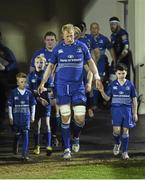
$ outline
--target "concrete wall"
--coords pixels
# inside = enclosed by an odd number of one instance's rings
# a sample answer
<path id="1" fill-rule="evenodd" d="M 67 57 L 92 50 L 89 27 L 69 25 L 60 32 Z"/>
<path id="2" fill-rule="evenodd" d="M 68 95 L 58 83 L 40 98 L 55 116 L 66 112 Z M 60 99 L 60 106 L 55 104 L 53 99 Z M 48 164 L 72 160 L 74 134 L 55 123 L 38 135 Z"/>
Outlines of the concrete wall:
<path id="1" fill-rule="evenodd" d="M 43 45 L 42 39 L 45 32 L 50 30 L 54 31 L 58 35 L 59 35 L 61 25 L 69 22 L 74 23 L 82 19 L 87 22 L 88 27 L 91 22 L 96 21 L 100 24 L 102 33 L 110 37 L 110 32 L 108 20 L 110 16 L 118 16 L 123 24 L 123 5 L 115 0 L 68 0 L 61 0 L 63 1 L 55 0 L 51 1 L 47 0 L 22 0 L 24 1 L 16 0 L 11 1 L 7 0 L 2 0 L 0 8 L 0 18 L 1 16 L 0 25 L 0 30 L 2 33 L 4 42 L 8 47 L 12 49 L 16 56 L 20 69 L 26 71 L 28 70 L 28 66 L 30 62 L 31 57 L 34 50 L 41 48 Z"/>
<path id="2" fill-rule="evenodd" d="M 121 22 L 122 26 L 124 26 L 124 13 L 123 4 L 118 2 L 117 0 L 96 0 L 92 2 L 94 3 L 90 3 L 85 9 L 85 17 L 84 19 L 88 26 L 88 33 L 89 31 L 89 26 L 91 22 L 98 22 L 100 24 L 101 32 L 107 36 L 110 37 L 110 35 L 109 20 L 110 17 L 115 16 L 119 17 L 119 18 Z"/>

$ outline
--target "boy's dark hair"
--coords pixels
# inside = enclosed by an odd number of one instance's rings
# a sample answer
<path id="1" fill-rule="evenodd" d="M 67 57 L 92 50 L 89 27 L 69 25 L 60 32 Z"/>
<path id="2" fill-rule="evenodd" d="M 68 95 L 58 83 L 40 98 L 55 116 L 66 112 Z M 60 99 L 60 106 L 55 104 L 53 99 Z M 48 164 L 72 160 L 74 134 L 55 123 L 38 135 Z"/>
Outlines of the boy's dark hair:
<path id="1" fill-rule="evenodd" d="M 124 70 L 127 71 L 127 66 L 125 64 L 121 63 L 117 64 L 117 65 L 115 69 L 116 69 L 117 72 L 117 70 L 124 71 Z"/>
<path id="2" fill-rule="evenodd" d="M 83 30 L 87 28 L 87 27 L 85 22 L 82 21 L 78 23 L 74 26 L 77 26 L 81 31 L 81 32 L 85 31 Z"/>
<path id="3" fill-rule="evenodd" d="M 111 17 L 109 20 L 110 22 L 115 21 L 120 22 L 119 18 L 114 16 L 115 17 Z"/>
<path id="4" fill-rule="evenodd" d="M 54 32 L 50 31 L 49 31 L 45 33 L 44 38 L 44 39 L 48 36 L 54 36 L 56 40 L 56 34 Z"/>
<path id="5" fill-rule="evenodd" d="M 21 72 L 19 72 L 16 76 L 16 78 L 27 78 L 27 75 L 25 73 Z"/>

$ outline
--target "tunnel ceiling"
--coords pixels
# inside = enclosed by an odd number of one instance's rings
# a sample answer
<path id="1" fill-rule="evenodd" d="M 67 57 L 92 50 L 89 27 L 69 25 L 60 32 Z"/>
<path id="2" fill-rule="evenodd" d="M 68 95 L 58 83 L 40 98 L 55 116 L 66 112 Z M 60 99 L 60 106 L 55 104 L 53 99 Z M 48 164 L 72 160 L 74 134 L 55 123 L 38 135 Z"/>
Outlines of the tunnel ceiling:
<path id="1" fill-rule="evenodd" d="M 58 18 L 61 22 L 65 22 L 72 21 L 72 23 L 77 21 L 83 19 L 84 11 L 88 6 L 92 4 L 95 0 L 22 0 L 24 1 L 18 0 L 1 0 L 0 11 L 1 22 L 2 21 L 9 21 L 14 23 L 18 22 L 35 24 L 35 23 L 43 20 L 44 21 L 48 21 L 52 19 L 54 17 Z"/>

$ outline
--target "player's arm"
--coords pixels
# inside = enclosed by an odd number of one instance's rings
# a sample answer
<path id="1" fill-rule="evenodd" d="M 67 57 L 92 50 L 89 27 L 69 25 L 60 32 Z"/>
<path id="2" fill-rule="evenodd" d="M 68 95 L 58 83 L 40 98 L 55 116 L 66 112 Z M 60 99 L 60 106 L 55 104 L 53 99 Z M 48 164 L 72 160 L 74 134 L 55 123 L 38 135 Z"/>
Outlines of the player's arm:
<path id="1" fill-rule="evenodd" d="M 89 92 L 91 91 L 92 84 L 93 78 L 93 74 L 90 70 L 87 64 L 85 67 L 84 66 L 86 73 L 87 71 L 87 78 L 86 91 Z"/>
<path id="2" fill-rule="evenodd" d="M 105 99 L 107 101 L 111 100 L 110 99 L 110 96 L 109 96 L 105 93 L 103 85 L 98 88 L 98 89 L 100 92 L 104 100 Z"/>
<path id="3" fill-rule="evenodd" d="M 93 51 L 94 55 L 94 59 L 93 59 L 95 63 L 96 65 L 98 61 L 100 56 L 100 52 L 99 48 L 95 48 Z"/>
<path id="4" fill-rule="evenodd" d="M 107 50 L 109 51 L 112 58 L 112 60 L 114 64 L 115 67 L 116 63 L 116 58 L 114 48 L 111 48 Z"/>
<path id="5" fill-rule="evenodd" d="M 8 114 L 10 122 L 10 125 L 13 125 L 13 117 L 12 110 L 12 106 L 8 106 Z"/>
<path id="6" fill-rule="evenodd" d="M 129 45 L 128 36 L 125 32 L 125 34 L 123 34 L 121 38 L 122 40 L 122 44 L 124 44 L 124 47 L 118 59 L 118 61 L 125 57 L 128 53 L 129 51 Z"/>
<path id="7" fill-rule="evenodd" d="M 35 117 L 36 105 L 32 105 L 31 108 L 31 122 L 33 123 L 35 119 Z"/>
<path id="8" fill-rule="evenodd" d="M 54 64 L 50 63 L 49 63 L 47 67 L 43 76 L 43 78 L 38 88 L 38 93 L 41 94 L 44 90 L 45 89 L 44 86 L 50 76 L 50 74 L 51 74 L 54 67 Z"/>
<path id="9" fill-rule="evenodd" d="M 129 45 L 127 44 L 123 46 L 125 47 L 124 48 L 121 53 L 118 59 L 118 61 L 122 59 L 128 54 L 129 50 Z"/>
<path id="10" fill-rule="evenodd" d="M 137 101 L 137 97 L 133 97 L 132 102 L 132 108 L 134 120 L 137 122 L 138 121 L 137 108 L 138 104 Z"/>
<path id="11" fill-rule="evenodd" d="M 107 101 L 111 100 L 110 99 L 110 97 L 103 91 L 105 90 L 100 88 L 99 90 L 103 98 Z"/>
<path id="12" fill-rule="evenodd" d="M 98 87 L 102 86 L 102 82 L 100 81 L 100 77 L 98 71 L 98 70 L 93 60 L 94 59 L 89 59 L 91 60 L 87 60 L 89 61 L 87 62 L 90 70 L 93 74 L 95 80 L 96 88 L 100 88 Z M 85 64 L 85 66 L 86 66 L 86 65 Z"/>

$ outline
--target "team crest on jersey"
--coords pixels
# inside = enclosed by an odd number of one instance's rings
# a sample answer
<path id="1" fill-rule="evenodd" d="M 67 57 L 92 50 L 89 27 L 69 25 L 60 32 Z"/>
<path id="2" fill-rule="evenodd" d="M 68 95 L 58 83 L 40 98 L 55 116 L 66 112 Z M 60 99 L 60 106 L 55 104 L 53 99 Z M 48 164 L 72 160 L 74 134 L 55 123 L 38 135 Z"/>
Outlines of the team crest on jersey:
<path id="1" fill-rule="evenodd" d="M 113 86 L 113 89 L 116 90 L 118 89 L 117 86 Z"/>
<path id="2" fill-rule="evenodd" d="M 126 90 L 130 90 L 130 87 L 128 86 L 126 86 Z"/>
<path id="3" fill-rule="evenodd" d="M 119 91 L 120 96 L 121 95 L 125 93 L 123 91 Z"/>
<path id="4" fill-rule="evenodd" d="M 81 53 L 82 51 L 82 49 L 81 48 L 77 48 L 77 53 Z"/>
<path id="5" fill-rule="evenodd" d="M 20 104 L 23 104 L 21 105 L 25 104 L 25 101 L 21 101 Z"/>
<path id="6" fill-rule="evenodd" d="M 58 55 L 59 54 L 63 53 L 63 49 L 59 49 L 58 51 Z"/>
<path id="7" fill-rule="evenodd" d="M 34 83 L 36 82 L 36 79 L 32 79 L 31 82 Z"/>
<path id="8" fill-rule="evenodd" d="M 15 95 L 14 100 L 18 100 L 19 98 L 20 97 L 16 96 Z"/>
<path id="9" fill-rule="evenodd" d="M 75 58 L 74 57 L 74 55 L 68 55 L 67 57 L 71 59 Z"/>

